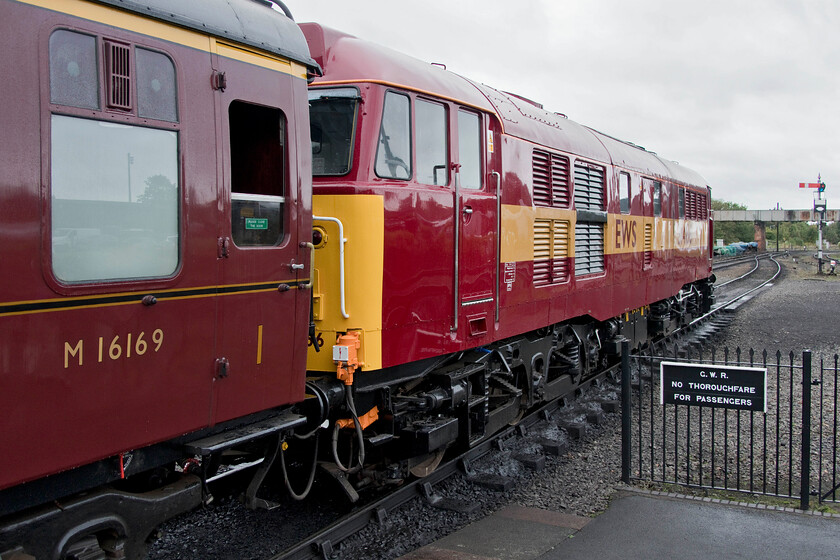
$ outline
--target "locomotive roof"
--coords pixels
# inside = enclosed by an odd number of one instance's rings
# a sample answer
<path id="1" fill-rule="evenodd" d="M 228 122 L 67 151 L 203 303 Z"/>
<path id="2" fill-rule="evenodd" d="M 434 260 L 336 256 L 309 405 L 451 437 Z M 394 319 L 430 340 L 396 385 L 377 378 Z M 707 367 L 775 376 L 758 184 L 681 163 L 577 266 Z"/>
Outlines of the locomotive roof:
<path id="1" fill-rule="evenodd" d="M 293 20 L 270 7 L 270 2 L 259 0 L 95 0 L 93 1 L 168 22 L 190 29 L 220 37 L 276 54 L 300 63 L 317 72 L 319 68 L 309 54 L 306 42 Z"/>
<path id="2" fill-rule="evenodd" d="M 324 77 L 314 81 L 343 82 L 357 82 L 372 81 L 412 90 L 424 92 L 452 100 L 490 112 L 496 112 L 485 96 L 461 76 L 444 69 L 390 49 L 315 23 L 304 23 L 299 26 L 303 31 L 313 57 L 324 69 Z"/>
<path id="3" fill-rule="evenodd" d="M 502 124 L 505 133 L 548 148 L 570 153 L 599 162 L 612 164 L 654 177 L 670 179 L 686 185 L 705 188 L 706 182 L 699 174 L 674 162 L 666 160 L 651 152 L 579 124 L 560 114 L 547 111 L 540 105 L 516 95 L 501 91 L 401 53 L 313 23 L 300 24 L 308 43 L 312 55 L 325 71 L 323 77 L 314 82 L 357 82 L 372 81 L 424 92 L 472 106 L 495 114 Z"/>

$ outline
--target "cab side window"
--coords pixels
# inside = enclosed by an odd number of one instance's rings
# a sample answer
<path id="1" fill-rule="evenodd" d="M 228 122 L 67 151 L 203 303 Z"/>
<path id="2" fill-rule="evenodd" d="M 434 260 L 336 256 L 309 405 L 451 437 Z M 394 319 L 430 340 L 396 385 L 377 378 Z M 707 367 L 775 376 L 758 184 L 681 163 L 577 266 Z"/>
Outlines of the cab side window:
<path id="1" fill-rule="evenodd" d="M 461 109 L 458 114 L 458 129 L 459 147 L 460 175 L 461 188 L 478 189 L 482 188 L 481 179 L 481 129 L 479 115 Z"/>
<path id="2" fill-rule="evenodd" d="M 416 154 L 417 182 L 422 184 L 443 186 L 449 184 L 448 173 L 448 163 L 447 120 L 446 109 L 443 104 L 417 99 L 415 104 L 416 116 Z"/>
<path id="3" fill-rule="evenodd" d="M 382 120 L 379 136 L 377 154 L 375 164 L 375 172 L 378 177 L 393 179 L 410 179 L 412 174 L 411 163 L 411 126 L 410 101 L 408 96 L 392 92 L 386 92 Z"/>

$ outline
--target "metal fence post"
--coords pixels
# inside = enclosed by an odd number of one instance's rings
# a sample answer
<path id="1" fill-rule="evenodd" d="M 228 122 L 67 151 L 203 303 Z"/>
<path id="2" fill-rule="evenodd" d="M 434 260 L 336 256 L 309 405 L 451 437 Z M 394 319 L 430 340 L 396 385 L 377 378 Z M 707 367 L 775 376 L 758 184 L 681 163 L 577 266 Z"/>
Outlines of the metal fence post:
<path id="1" fill-rule="evenodd" d="M 801 466 L 800 509 L 805 510 L 809 510 L 810 482 L 810 458 L 811 436 L 811 395 L 812 359 L 811 350 L 803 350 L 802 405 L 802 433 Z"/>
<path id="2" fill-rule="evenodd" d="M 631 430 L 632 412 L 630 359 L 629 340 L 626 339 L 621 342 L 621 399 L 622 421 L 622 480 L 625 484 L 630 482 L 631 460 L 631 439 L 632 435 Z"/>

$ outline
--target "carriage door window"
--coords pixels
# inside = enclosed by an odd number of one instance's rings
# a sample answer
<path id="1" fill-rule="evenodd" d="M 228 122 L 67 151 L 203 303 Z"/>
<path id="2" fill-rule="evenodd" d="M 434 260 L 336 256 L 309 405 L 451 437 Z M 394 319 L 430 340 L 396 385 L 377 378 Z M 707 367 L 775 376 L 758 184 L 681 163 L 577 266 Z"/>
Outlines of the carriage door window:
<path id="1" fill-rule="evenodd" d="M 279 109 L 234 101 L 229 107 L 231 167 L 231 226 L 234 243 L 238 246 L 276 246 L 282 242 L 285 234 L 284 213 L 286 174 L 286 119 Z"/>
<path id="2" fill-rule="evenodd" d="M 481 129 L 478 114 L 463 111 L 459 111 L 458 118 L 458 133 L 459 141 L 460 183 L 462 188 L 481 189 L 481 150 L 480 141 Z"/>
<path id="3" fill-rule="evenodd" d="M 410 112 L 409 97 L 392 92 L 386 92 L 375 165 L 375 172 L 378 177 L 394 179 L 409 179 L 411 175 L 411 163 Z"/>
<path id="4" fill-rule="evenodd" d="M 448 184 L 447 129 L 446 109 L 443 105 L 418 99 L 415 106 L 416 110 L 416 150 L 417 182 L 422 184 L 443 186 Z"/>

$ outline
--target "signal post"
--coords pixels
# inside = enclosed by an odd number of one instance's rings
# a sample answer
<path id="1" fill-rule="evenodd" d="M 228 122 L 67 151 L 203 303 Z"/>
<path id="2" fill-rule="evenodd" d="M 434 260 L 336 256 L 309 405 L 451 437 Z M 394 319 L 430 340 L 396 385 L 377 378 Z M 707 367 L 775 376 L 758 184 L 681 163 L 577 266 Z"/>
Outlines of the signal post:
<path id="1" fill-rule="evenodd" d="M 817 189 L 818 195 L 814 202 L 814 214 L 817 219 L 818 225 L 818 274 L 822 274 L 823 260 L 823 240 L 822 231 L 826 213 L 827 203 L 827 199 L 823 199 L 822 195 L 826 187 L 825 183 L 821 181 L 819 173 L 817 183 L 799 183 L 799 188 L 813 188 Z"/>

